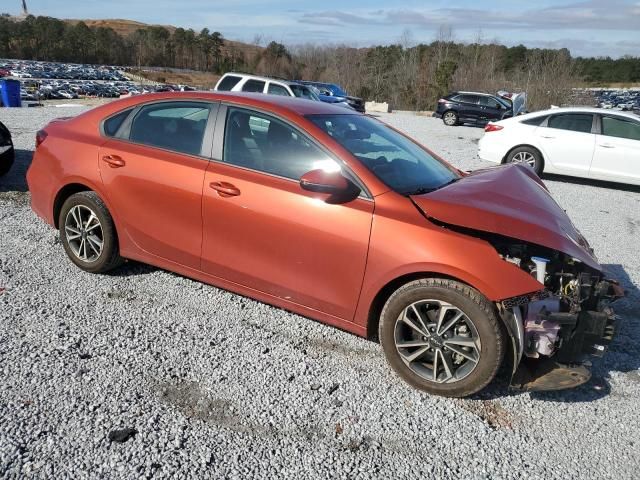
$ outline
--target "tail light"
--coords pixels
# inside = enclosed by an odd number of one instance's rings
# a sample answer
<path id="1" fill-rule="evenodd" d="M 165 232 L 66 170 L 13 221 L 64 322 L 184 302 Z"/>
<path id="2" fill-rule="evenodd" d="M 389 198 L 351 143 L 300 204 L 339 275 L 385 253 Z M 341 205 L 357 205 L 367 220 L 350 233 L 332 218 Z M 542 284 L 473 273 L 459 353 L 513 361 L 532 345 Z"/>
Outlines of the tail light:
<path id="1" fill-rule="evenodd" d="M 448 103 L 448 100 L 444 99 L 439 99 L 438 102 L 440 104 Z"/>
<path id="2" fill-rule="evenodd" d="M 46 131 L 44 130 L 38 130 L 36 134 L 35 143 L 35 147 L 38 148 L 44 141 L 47 137 L 48 135 Z"/>
<path id="3" fill-rule="evenodd" d="M 489 124 L 486 125 L 484 131 L 487 132 L 493 132 L 502 130 L 504 128 L 503 126 L 489 123 Z"/>

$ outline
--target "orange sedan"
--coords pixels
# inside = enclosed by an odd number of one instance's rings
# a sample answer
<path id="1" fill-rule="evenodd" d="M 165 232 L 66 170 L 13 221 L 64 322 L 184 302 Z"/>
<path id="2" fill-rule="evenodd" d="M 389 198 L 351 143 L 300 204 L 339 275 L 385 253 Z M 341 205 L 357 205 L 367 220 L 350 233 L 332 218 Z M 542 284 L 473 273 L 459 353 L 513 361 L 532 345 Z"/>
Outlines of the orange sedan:
<path id="1" fill-rule="evenodd" d="M 608 304 L 621 294 L 615 282 L 606 279 L 589 246 L 531 169 L 522 165 L 510 165 L 467 174 L 459 171 L 401 133 L 371 117 L 319 102 L 264 95 L 192 92 L 142 95 L 110 103 L 69 119 L 57 119 L 37 133 L 35 156 L 27 174 L 34 212 L 60 231 L 61 242 L 71 261 L 86 272 L 101 273 L 119 266 L 126 259 L 147 263 L 287 309 L 362 336 L 380 340 L 391 367 L 408 383 L 431 393 L 450 396 L 470 396 L 490 383 L 510 350 L 514 386 L 526 389 L 566 388 L 586 382 L 591 374 L 581 362 L 586 354 L 602 354 L 613 333 L 614 314 Z"/>

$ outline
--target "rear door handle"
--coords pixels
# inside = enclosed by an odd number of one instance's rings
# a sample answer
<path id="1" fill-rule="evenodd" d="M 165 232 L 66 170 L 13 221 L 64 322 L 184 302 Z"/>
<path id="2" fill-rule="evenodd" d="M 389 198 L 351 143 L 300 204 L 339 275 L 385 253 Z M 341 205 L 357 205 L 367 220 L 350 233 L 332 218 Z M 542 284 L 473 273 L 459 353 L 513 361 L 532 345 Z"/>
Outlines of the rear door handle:
<path id="1" fill-rule="evenodd" d="M 600 144 L 598 145 L 604 148 L 615 148 L 615 146 L 611 144 L 607 143 L 602 143 L 604 144 Z"/>
<path id="2" fill-rule="evenodd" d="M 122 167 L 126 165 L 126 163 L 122 158 L 117 155 L 106 155 L 102 157 L 102 160 L 106 163 L 112 168 L 118 168 Z"/>
<path id="3" fill-rule="evenodd" d="M 232 184 L 227 182 L 211 182 L 209 186 L 218 192 L 220 196 L 225 197 L 233 196 L 237 196 L 241 193 L 239 189 Z"/>

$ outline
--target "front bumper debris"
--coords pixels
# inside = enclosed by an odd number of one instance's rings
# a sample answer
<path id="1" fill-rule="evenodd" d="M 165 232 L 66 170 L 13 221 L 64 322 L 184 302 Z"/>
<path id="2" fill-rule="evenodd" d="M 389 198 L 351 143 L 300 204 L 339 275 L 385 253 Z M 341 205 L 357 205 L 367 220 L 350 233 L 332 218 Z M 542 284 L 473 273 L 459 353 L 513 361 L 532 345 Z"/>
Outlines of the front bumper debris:
<path id="1" fill-rule="evenodd" d="M 559 390 L 576 387 L 585 383 L 591 378 L 588 356 L 603 356 L 614 337 L 616 329 L 616 316 L 609 303 L 625 294 L 616 282 L 601 282 L 601 294 L 597 297 L 608 300 L 594 302 L 589 305 L 596 310 L 583 310 L 576 312 L 548 311 L 545 307 L 531 314 L 534 304 L 525 305 L 522 298 L 503 306 L 503 318 L 511 335 L 514 355 L 514 367 L 512 373 L 511 388 L 524 391 L 540 391 Z M 553 347 L 543 343 L 551 333 L 553 341 Z M 549 351 L 549 356 L 537 353 Z M 554 302 L 548 298 L 545 302 Z"/>

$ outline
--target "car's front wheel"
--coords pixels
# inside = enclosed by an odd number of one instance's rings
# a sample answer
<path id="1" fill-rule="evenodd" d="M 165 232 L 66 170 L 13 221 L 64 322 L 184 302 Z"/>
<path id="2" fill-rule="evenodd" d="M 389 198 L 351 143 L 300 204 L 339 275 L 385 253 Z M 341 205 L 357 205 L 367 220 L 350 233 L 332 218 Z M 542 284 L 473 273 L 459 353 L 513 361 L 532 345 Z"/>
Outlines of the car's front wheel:
<path id="1" fill-rule="evenodd" d="M 456 112 L 450 110 L 450 111 L 445 112 L 442 117 L 443 119 L 444 124 L 448 126 L 454 126 L 458 124 L 458 116 Z"/>
<path id="2" fill-rule="evenodd" d="M 379 328 L 379 335 L 387 360 L 399 376 L 413 386 L 432 394 L 454 397 L 465 397 L 480 391 L 493 380 L 503 360 L 505 340 L 503 330 L 492 303 L 476 290 L 462 283 L 446 279 L 429 278 L 413 281 L 403 286 L 391 295 L 382 310 Z"/>
<path id="3" fill-rule="evenodd" d="M 72 195 L 65 201 L 59 215 L 60 238 L 64 248 L 71 261 L 83 270 L 93 273 L 101 273 L 113 269 L 121 263 L 122 259 L 119 254 L 119 250 L 115 227 L 111 215 L 101 198 L 94 191 L 84 191 Z"/>

